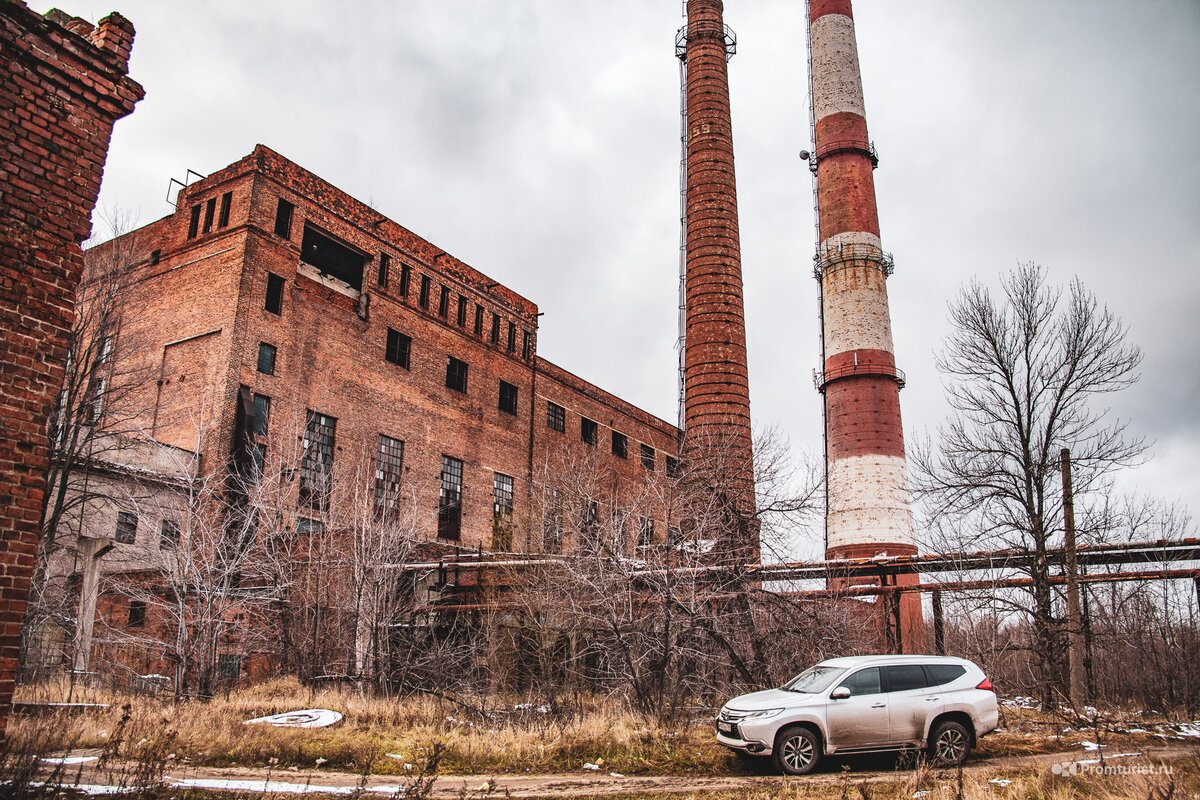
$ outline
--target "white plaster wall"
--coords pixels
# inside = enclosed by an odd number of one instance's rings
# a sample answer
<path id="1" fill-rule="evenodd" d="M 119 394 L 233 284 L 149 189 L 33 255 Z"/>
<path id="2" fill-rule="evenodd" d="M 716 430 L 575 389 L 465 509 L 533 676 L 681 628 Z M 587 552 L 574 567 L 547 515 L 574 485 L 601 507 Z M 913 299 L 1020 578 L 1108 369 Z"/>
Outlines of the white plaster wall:
<path id="1" fill-rule="evenodd" d="M 861 349 L 875 349 L 893 352 L 893 345 L 885 277 L 880 269 L 873 267 L 854 266 L 830 270 L 823 278 L 825 354 L 826 358 L 839 353 Z"/>
<path id="2" fill-rule="evenodd" d="M 815 116 L 818 121 L 831 114 L 842 112 L 852 112 L 865 117 L 859 64 L 853 22 L 850 18 L 840 14 L 827 14 L 819 18 L 811 25 L 814 103 Z"/>
<path id="3" fill-rule="evenodd" d="M 914 525 L 911 511 L 906 462 L 900 457 L 877 455 L 866 455 L 834 460 L 829 464 L 829 494 L 828 547 L 870 543 L 894 543 L 915 545 Z"/>

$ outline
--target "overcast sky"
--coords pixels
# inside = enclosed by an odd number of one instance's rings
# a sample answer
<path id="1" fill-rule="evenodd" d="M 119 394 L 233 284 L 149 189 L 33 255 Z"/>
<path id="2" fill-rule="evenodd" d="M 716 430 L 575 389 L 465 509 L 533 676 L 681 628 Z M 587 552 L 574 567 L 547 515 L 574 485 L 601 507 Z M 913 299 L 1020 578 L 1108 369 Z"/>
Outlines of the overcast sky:
<path id="1" fill-rule="evenodd" d="M 115 130 L 98 208 L 130 210 L 142 225 L 171 211 L 164 199 L 170 177 L 214 172 L 264 143 L 540 305 L 540 354 L 665 419 L 675 421 L 678 252 L 679 79 L 672 38 L 681 21 L 680 0 L 379 0 L 375 2 L 91 0 L 31 0 L 38 12 L 54 4 L 94 22 L 116 6 L 138 28 L 130 70 L 148 95 Z M 881 158 L 876 177 L 883 241 L 898 265 L 889 285 L 897 361 L 909 377 L 901 399 L 907 436 L 932 431 L 947 411 L 932 356 L 946 332 L 946 303 L 972 275 L 990 285 L 1020 260 L 1038 261 L 1060 285 L 1077 275 L 1124 320 L 1145 354 L 1141 383 L 1112 400 L 1113 411 L 1154 442 L 1153 459 L 1125 483 L 1200 511 L 1200 51 L 1200 4 L 1193 0 L 854 0 L 868 123 Z M 730 72 L 753 407 L 756 424 L 779 426 L 797 450 L 820 451 L 821 407 L 810 376 L 818 361 L 816 283 L 810 274 L 814 235 L 810 175 L 797 153 L 809 145 L 803 1 L 727 0 L 724 16 L 739 38 Z"/>

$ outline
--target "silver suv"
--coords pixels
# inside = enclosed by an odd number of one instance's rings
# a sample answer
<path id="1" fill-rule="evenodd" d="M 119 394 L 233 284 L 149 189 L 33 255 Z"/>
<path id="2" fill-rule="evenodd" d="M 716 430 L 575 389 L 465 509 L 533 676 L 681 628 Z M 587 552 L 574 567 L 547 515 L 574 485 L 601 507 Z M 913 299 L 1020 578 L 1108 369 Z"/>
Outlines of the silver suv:
<path id="1" fill-rule="evenodd" d="M 770 756 L 783 773 L 798 775 L 812 771 L 824 755 L 922 748 L 940 765 L 955 766 L 962 763 L 978 738 L 996 729 L 998 722 L 998 704 L 991 683 L 979 667 L 966 659 L 936 656 L 866 656 L 828 659 L 810 668 L 781 687 L 735 697 L 722 708 L 717 720 L 717 740 L 722 745 L 751 755 Z"/>

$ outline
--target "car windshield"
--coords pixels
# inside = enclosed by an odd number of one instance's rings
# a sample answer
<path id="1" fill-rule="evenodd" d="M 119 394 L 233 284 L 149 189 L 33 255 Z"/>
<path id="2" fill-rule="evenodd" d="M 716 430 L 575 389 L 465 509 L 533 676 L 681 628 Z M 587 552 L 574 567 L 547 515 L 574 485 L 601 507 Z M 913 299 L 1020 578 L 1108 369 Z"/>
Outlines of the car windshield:
<path id="1" fill-rule="evenodd" d="M 840 675 L 844 672 L 845 668 L 817 665 L 806 670 L 779 688 L 785 690 L 806 693 L 815 693 L 823 691 Z"/>

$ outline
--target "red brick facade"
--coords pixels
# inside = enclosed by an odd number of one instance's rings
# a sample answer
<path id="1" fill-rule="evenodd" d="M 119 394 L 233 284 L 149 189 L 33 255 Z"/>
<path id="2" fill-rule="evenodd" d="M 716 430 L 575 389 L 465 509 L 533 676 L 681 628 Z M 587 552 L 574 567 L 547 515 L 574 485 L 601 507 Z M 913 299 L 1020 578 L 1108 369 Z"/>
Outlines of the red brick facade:
<path id="1" fill-rule="evenodd" d="M 91 234 L 91 220 L 114 122 L 131 111 L 144 92 L 125 74 L 135 31 L 129 21 L 114 12 L 95 26 L 55 10 L 44 17 L 11 0 L 0 4 L 0 139 L 4 151 L 0 182 L 0 423 L 0 581 L 0 737 L 6 724 L 20 642 L 20 631 L 37 544 L 47 453 L 46 425 L 63 376 L 67 339 L 82 262 L 79 244 Z"/>

